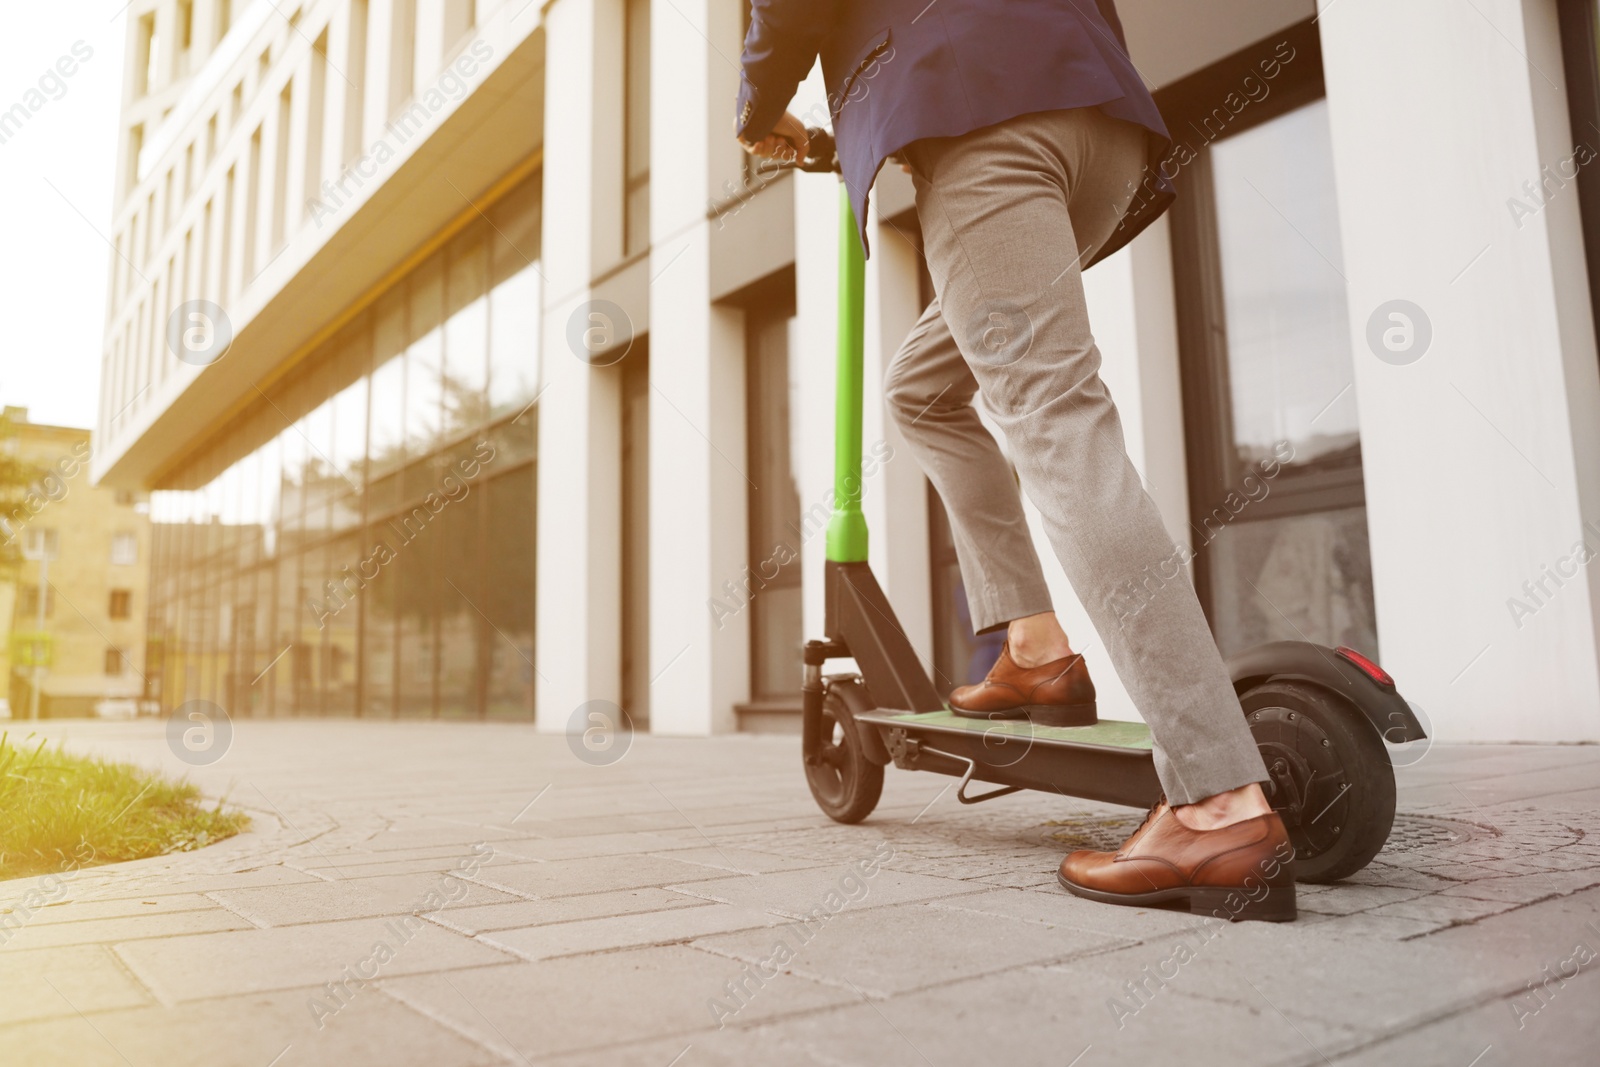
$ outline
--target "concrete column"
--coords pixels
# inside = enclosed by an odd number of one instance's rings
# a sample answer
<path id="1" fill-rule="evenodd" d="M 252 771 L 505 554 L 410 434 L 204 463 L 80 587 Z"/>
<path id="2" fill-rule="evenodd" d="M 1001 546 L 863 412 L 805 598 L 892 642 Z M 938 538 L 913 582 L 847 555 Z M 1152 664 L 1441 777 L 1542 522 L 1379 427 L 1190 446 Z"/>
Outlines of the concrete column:
<path id="1" fill-rule="evenodd" d="M 289 128 L 278 135 L 289 138 L 284 177 L 284 244 L 290 242 L 302 224 L 309 218 L 305 205 L 308 196 L 319 195 L 320 174 L 314 177 L 308 173 L 311 131 L 313 124 L 312 108 L 324 109 L 324 101 L 319 99 L 325 89 L 325 77 L 319 87 L 317 80 L 323 76 L 315 70 L 311 49 L 307 48 L 292 76 L 292 91 Z M 273 248 L 270 253 L 275 254 L 279 249 Z"/>
<path id="2" fill-rule="evenodd" d="M 1428 716 L 1438 739 L 1576 740 L 1600 738 L 1600 665 L 1595 650 L 1600 571 L 1587 562 L 1600 547 L 1600 380 L 1588 308 L 1575 185 L 1551 179 L 1572 159 L 1553 2 L 1492 0 L 1462 6 L 1449 0 L 1322 2 L 1320 26 L 1329 98 L 1382 663 Z M 1412 346 L 1391 353 L 1380 343 L 1384 329 L 1407 324 L 1387 317 L 1386 304 L 1411 301 Z"/>
<path id="3" fill-rule="evenodd" d="M 440 71 L 446 44 L 447 0 L 416 0 L 416 38 L 414 76 L 414 84 L 419 90 L 430 85 Z"/>
<path id="4" fill-rule="evenodd" d="M 574 711 L 589 700 L 621 701 L 620 621 L 620 395 L 615 368 L 594 368 L 571 347 L 568 327 L 576 320 L 580 339 L 592 323 L 591 285 L 598 263 L 611 263 L 621 200 L 620 75 L 614 59 L 621 33 L 620 0 L 559 0 L 546 11 L 546 111 L 541 266 L 545 278 L 539 423 L 536 634 L 536 717 L 540 731 L 564 732 Z"/>
<path id="5" fill-rule="evenodd" d="M 724 596 L 723 582 L 742 580 L 748 556 L 743 320 L 739 311 L 710 304 L 710 227 L 706 206 L 728 180 L 738 180 L 741 156 L 731 133 L 737 74 L 725 57 L 739 54 L 740 6 L 728 0 L 655 0 L 651 12 L 650 343 L 650 709 L 652 732 L 699 735 L 734 729 L 734 705 L 749 698 L 749 612 L 712 612 L 711 600 Z"/>
<path id="6" fill-rule="evenodd" d="M 401 61 L 394 56 L 392 46 L 398 5 L 404 0 L 369 0 L 368 15 L 364 112 L 360 142 L 363 150 L 380 136 L 392 113 L 392 89 L 395 79 L 394 63 Z"/>
<path id="7" fill-rule="evenodd" d="M 839 183 L 830 176 L 799 173 L 793 177 L 795 241 L 796 319 L 792 357 L 803 361 L 798 390 L 798 409 L 790 413 L 799 426 L 795 437 L 800 453 L 796 465 L 803 519 L 814 532 L 802 545 L 803 631 L 808 639 L 822 638 L 825 614 L 825 536 L 818 524 L 825 526 L 832 500 L 835 373 L 838 277 Z M 819 64 L 800 87 L 790 109 L 797 114 L 827 114 L 824 89 Z M 869 553 L 873 535 L 869 530 Z"/>
<path id="8" fill-rule="evenodd" d="M 863 486 L 863 510 L 869 528 L 868 557 L 876 578 L 895 606 L 897 618 L 926 667 L 932 664 L 932 626 L 925 481 L 921 471 L 884 409 L 882 387 L 886 365 L 920 312 L 915 249 L 879 221 L 875 207 L 869 206 L 869 233 L 876 235 L 865 276 L 863 452 L 868 458 Z M 838 182 L 826 176 L 801 174 L 794 181 L 797 321 L 794 358 L 803 360 L 798 405 L 800 496 L 810 536 L 802 547 L 804 632 L 809 639 L 823 636 L 825 612 L 825 527 L 833 497 L 840 190 Z M 798 114 L 822 105 L 821 81 L 815 69 L 790 108 Z"/>
<path id="9" fill-rule="evenodd" d="M 922 311 L 919 280 L 919 253 L 905 234 L 879 219 L 876 197 L 869 205 L 869 233 L 873 234 L 873 255 L 867 262 L 866 280 L 864 452 L 867 456 L 863 506 L 869 528 L 869 563 L 895 609 L 897 619 L 924 664 L 931 669 L 933 650 L 926 479 L 885 408 L 883 386 L 887 365 Z M 823 449 L 824 456 L 831 458 L 831 449 Z"/>

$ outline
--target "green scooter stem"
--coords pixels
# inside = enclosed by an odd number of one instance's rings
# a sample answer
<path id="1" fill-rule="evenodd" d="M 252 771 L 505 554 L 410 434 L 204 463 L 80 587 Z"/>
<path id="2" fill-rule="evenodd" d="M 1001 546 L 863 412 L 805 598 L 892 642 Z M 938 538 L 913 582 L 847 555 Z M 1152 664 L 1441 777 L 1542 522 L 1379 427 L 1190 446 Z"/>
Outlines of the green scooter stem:
<path id="1" fill-rule="evenodd" d="M 834 505 L 826 533 L 826 559 L 835 562 L 865 562 L 868 557 L 868 530 L 861 507 L 864 368 L 864 258 L 846 185 L 840 182 L 839 272 L 836 380 Z"/>

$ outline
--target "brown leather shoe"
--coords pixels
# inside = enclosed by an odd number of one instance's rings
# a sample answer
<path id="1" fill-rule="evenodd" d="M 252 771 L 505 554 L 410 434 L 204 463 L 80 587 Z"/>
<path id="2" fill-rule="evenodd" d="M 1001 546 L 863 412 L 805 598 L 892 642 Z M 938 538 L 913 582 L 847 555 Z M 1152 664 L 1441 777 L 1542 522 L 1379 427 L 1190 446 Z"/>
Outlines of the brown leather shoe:
<path id="1" fill-rule="evenodd" d="M 1061 885 L 1077 896 L 1102 902 L 1138 906 L 1184 901 L 1191 912 L 1231 920 L 1292 921 L 1296 916 L 1293 848 L 1280 818 L 1275 812 L 1210 831 L 1195 831 L 1181 824 L 1163 797 L 1117 853 L 1077 850 L 1063 859 L 1058 876 Z"/>
<path id="2" fill-rule="evenodd" d="M 982 683 L 956 688 L 949 698 L 950 711 L 959 716 L 992 719 L 1029 719 L 1037 725 L 1066 726 L 1092 725 L 1097 722 L 1096 692 L 1082 656 L 1076 653 L 1032 668 L 1022 668 L 1010 657 L 1008 641 L 1003 647 L 998 660 Z"/>

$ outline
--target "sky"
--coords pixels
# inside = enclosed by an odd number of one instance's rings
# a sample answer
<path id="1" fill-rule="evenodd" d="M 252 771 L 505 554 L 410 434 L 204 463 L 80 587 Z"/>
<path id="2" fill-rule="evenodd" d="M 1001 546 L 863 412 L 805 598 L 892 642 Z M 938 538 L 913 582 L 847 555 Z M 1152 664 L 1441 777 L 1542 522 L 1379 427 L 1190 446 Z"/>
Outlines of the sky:
<path id="1" fill-rule="evenodd" d="M 0 145 L 0 404 L 29 407 L 32 421 L 92 427 L 97 412 L 111 229 L 113 186 L 124 47 L 125 0 L 56 0 L 49 3 L 7 3 L 5 33 L 0 35 L 0 114 L 23 102 L 62 58 L 91 48 L 92 56 L 59 84 L 46 77 L 45 104 Z"/>

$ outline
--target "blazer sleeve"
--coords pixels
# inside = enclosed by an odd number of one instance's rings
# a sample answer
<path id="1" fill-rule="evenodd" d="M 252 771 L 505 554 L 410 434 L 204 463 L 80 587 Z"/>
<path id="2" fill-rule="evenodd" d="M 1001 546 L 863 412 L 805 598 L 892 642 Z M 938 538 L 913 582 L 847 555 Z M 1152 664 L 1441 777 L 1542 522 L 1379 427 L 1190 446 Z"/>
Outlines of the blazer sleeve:
<path id="1" fill-rule="evenodd" d="M 753 0 L 751 18 L 744 45 L 735 127 L 736 135 L 752 142 L 769 134 L 785 111 L 796 90 L 816 60 L 823 40 L 835 25 L 838 0 Z"/>

